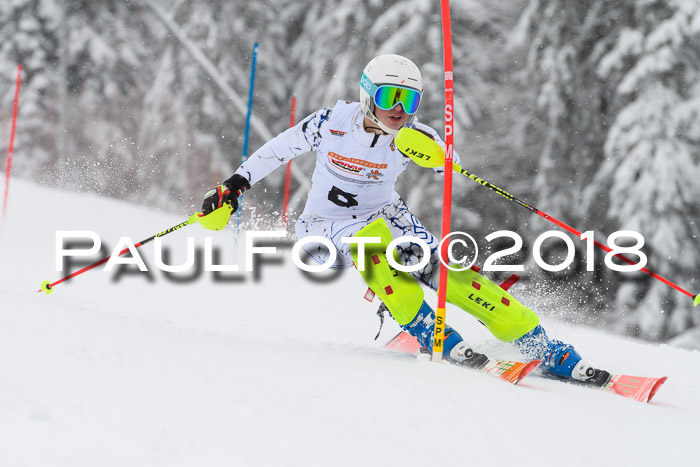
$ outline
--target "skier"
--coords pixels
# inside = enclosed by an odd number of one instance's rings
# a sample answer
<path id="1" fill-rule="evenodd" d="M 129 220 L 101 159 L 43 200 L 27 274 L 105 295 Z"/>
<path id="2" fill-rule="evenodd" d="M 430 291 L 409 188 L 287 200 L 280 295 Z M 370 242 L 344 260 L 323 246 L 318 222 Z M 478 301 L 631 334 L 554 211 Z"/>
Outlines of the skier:
<path id="1" fill-rule="evenodd" d="M 401 327 L 417 339 L 425 351 L 432 351 L 435 313 L 423 298 L 423 291 L 417 280 L 437 291 L 439 271 L 438 239 L 415 217 L 395 190 L 396 180 L 411 160 L 399 152 L 394 145 L 394 137 L 403 126 L 423 131 L 444 147 L 443 143 L 435 130 L 415 119 L 423 93 L 422 77 L 419 68 L 410 60 L 400 55 L 386 54 L 372 59 L 364 69 L 360 81 L 360 102 L 338 101 L 334 107 L 320 109 L 266 143 L 248 158 L 228 180 L 206 193 L 202 208 L 205 215 L 229 202 L 237 210 L 239 196 L 277 168 L 304 152 L 316 151 L 317 160 L 305 209 L 296 224 L 296 237 L 321 236 L 331 241 L 337 250 L 336 268 L 345 268 L 357 264 L 365 264 L 360 273 Z M 544 368 L 555 375 L 603 386 L 609 379 L 609 372 L 596 369 L 586 362 L 572 346 L 548 337 L 536 314 L 513 298 L 510 294 L 472 269 L 448 273 L 447 301 L 456 305 L 477 318 L 500 340 L 513 343 L 527 358 L 542 360 Z M 384 253 L 391 240 L 400 236 L 410 236 L 421 239 L 430 247 L 430 257 L 420 269 L 409 274 L 390 268 Z M 484 365 L 489 358 L 473 351 L 456 330 L 446 325 L 443 353 L 451 362 L 478 368 Z M 416 242 L 397 246 L 396 258 L 406 266 L 419 265 L 424 259 L 424 252 Z M 318 263 L 325 263 L 330 253 L 326 248 L 306 245 L 305 252 Z M 381 244 L 360 249 L 357 243 L 350 243 L 343 237 L 381 237 Z M 460 158 L 455 152 L 454 159 L 459 164 Z"/>

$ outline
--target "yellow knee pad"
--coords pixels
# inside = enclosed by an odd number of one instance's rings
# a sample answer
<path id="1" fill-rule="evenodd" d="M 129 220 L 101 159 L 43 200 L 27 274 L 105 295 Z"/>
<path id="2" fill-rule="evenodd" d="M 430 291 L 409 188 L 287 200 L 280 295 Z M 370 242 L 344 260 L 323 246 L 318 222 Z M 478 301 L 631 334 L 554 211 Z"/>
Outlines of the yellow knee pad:
<path id="1" fill-rule="evenodd" d="M 482 322 L 496 338 L 502 341 L 510 342 L 521 337 L 536 327 L 539 323 L 539 318 L 535 313 L 512 297 L 508 292 L 471 269 L 461 271 L 449 271 L 448 278 L 446 300 L 458 306 Z"/>
<path id="2" fill-rule="evenodd" d="M 401 325 L 409 324 L 415 317 L 423 302 L 424 294 L 422 289 L 416 280 L 408 273 L 394 269 L 388 262 L 386 258 L 386 248 L 392 240 L 391 233 L 384 219 L 380 218 L 360 230 L 354 237 L 380 237 L 380 242 L 365 245 L 363 257 L 364 271 L 359 271 L 366 283 L 385 304 L 393 317 Z M 359 245 L 354 242 L 351 246 L 351 253 L 356 266 L 360 264 Z M 397 261 L 397 255 L 392 253 Z"/>

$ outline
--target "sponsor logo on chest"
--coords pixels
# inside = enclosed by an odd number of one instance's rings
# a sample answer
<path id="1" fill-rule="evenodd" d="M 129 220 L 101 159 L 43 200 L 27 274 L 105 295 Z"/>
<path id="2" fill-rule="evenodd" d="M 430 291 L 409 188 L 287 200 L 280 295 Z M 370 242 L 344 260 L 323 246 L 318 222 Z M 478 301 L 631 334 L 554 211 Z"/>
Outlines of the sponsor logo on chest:
<path id="1" fill-rule="evenodd" d="M 346 157 L 330 151 L 328 153 L 328 161 L 332 166 L 341 171 L 362 177 L 366 177 L 375 180 L 379 180 L 379 178 L 384 176 L 384 171 L 387 169 L 388 165 L 384 163 L 376 163 L 367 161 L 363 159 Z"/>

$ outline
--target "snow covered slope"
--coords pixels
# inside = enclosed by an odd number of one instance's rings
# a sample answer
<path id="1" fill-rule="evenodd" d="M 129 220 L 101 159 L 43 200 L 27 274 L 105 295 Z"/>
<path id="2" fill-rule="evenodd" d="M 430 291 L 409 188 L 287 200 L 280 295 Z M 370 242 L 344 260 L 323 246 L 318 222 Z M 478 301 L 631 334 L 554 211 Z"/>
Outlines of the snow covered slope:
<path id="1" fill-rule="evenodd" d="M 185 283 L 171 283 L 160 270 L 146 275 L 125 275 L 115 282 L 114 275 L 97 269 L 56 287 L 53 295 L 35 293 L 42 281 L 63 277 L 55 268 L 55 231 L 88 230 L 97 232 L 111 250 L 122 235 L 138 241 L 187 219 L 107 199 L 59 192 L 13 179 L 9 212 L 0 237 L 0 466 L 343 466 L 374 465 L 525 466 L 642 465 L 695 466 L 700 458 L 700 352 L 652 345 L 599 331 L 545 319 L 549 332 L 574 344 L 586 358 L 614 372 L 670 377 L 651 404 L 643 404 L 608 393 L 530 376 L 519 387 L 449 364 L 435 364 L 381 349 L 399 328 L 387 322 L 378 341 L 372 341 L 377 329 L 376 305 L 363 300 L 364 287 L 354 270 L 322 283 L 308 279 L 292 264 L 290 252 L 257 267 L 257 273 L 226 273 L 227 282 L 215 282 L 209 273 Z M 162 243 L 174 250 L 173 265 L 183 260 L 187 236 L 193 236 L 199 248 L 207 235 L 223 253 L 219 263 L 244 265 L 233 249 L 233 229 L 208 233 L 196 225 L 165 236 Z M 477 347 L 493 356 L 518 357 L 508 345 L 494 341 L 484 329 L 462 311 L 450 308 L 447 320 Z M 153 266 L 153 243 L 140 249 L 148 266 Z"/>

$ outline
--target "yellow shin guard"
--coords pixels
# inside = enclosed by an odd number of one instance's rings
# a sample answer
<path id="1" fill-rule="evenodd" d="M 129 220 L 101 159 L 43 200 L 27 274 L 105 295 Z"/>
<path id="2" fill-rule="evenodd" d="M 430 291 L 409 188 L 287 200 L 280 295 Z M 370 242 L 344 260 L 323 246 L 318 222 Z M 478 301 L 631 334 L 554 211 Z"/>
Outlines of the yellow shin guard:
<path id="1" fill-rule="evenodd" d="M 360 230 L 354 237 L 380 237 L 380 242 L 365 245 L 363 258 L 364 262 L 364 271 L 359 271 L 366 283 L 385 304 L 393 317 L 401 325 L 409 324 L 415 317 L 423 302 L 424 294 L 422 289 L 414 277 L 405 272 L 399 271 L 391 267 L 386 258 L 386 248 L 392 240 L 391 233 L 384 219 L 380 218 Z M 357 244 L 352 244 L 351 250 L 353 259 L 356 265 L 360 264 L 359 257 L 359 249 Z"/>
<path id="2" fill-rule="evenodd" d="M 538 316 L 511 296 L 508 292 L 479 274 L 473 270 L 469 269 L 462 271 L 449 271 L 448 278 L 446 300 L 458 306 L 482 322 L 496 338 L 502 341 L 510 342 L 521 337 L 536 327 L 539 322 Z"/>

